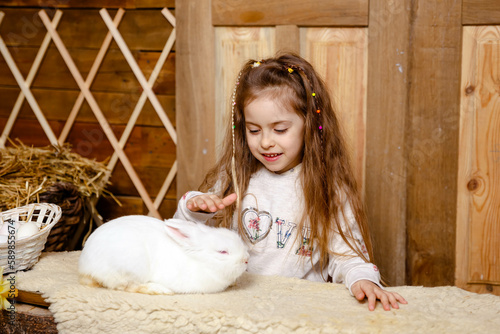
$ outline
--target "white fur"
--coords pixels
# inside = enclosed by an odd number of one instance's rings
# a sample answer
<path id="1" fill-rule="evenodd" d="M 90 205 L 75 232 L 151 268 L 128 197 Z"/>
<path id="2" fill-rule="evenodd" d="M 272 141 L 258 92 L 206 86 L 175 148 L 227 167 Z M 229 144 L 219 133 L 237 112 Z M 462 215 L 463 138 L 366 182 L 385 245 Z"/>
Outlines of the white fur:
<path id="1" fill-rule="evenodd" d="M 79 271 L 82 283 L 91 284 L 92 280 L 102 286 L 113 289 L 153 294 L 184 293 L 213 293 L 222 291 L 235 281 L 246 269 L 248 257 L 247 248 L 237 233 L 223 228 L 217 228 L 178 219 L 160 220 L 152 217 L 135 215 L 121 217 L 104 224 L 94 231 L 87 241 L 79 259 Z"/>

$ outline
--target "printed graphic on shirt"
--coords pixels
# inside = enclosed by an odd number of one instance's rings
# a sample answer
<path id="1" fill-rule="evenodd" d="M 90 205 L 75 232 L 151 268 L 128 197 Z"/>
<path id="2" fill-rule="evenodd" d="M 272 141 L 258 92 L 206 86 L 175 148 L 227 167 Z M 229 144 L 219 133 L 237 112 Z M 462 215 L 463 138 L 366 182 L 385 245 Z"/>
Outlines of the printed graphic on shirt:
<path id="1" fill-rule="evenodd" d="M 269 233 L 271 229 L 272 221 L 272 216 L 268 212 L 264 211 L 258 211 L 254 207 L 250 207 L 243 210 L 242 215 L 242 219 L 246 235 L 250 241 L 250 242 L 254 244 L 264 239 Z"/>
<path id="2" fill-rule="evenodd" d="M 296 250 L 296 254 L 302 256 L 310 257 L 312 256 L 313 248 L 311 244 L 310 243 L 310 239 L 309 237 L 310 233 L 310 229 L 306 228 L 304 228 L 303 233 L 304 231 L 303 236 L 302 243 L 298 249 Z"/>
<path id="3" fill-rule="evenodd" d="M 242 210 L 242 219 L 245 233 L 247 237 L 252 244 L 255 244 L 267 237 L 271 230 L 275 229 L 276 235 L 276 244 L 278 249 L 284 249 L 287 243 L 295 238 L 290 238 L 296 230 L 297 224 L 278 217 L 275 220 L 273 225 L 273 218 L 269 212 L 265 211 L 259 211 L 255 208 L 249 207 Z M 299 247 L 295 252 L 296 255 L 309 257 L 312 255 L 313 249 L 309 239 L 310 229 L 304 226 L 303 233 L 303 237 L 302 242 Z"/>
<path id="4" fill-rule="evenodd" d="M 276 218 L 275 224 L 277 225 L 277 248 L 284 248 L 292 232 L 296 226 L 296 224 L 289 221 L 286 225 L 286 230 L 283 234 L 284 227 L 283 229 L 283 224 L 284 226 L 286 222 L 284 219 Z"/>

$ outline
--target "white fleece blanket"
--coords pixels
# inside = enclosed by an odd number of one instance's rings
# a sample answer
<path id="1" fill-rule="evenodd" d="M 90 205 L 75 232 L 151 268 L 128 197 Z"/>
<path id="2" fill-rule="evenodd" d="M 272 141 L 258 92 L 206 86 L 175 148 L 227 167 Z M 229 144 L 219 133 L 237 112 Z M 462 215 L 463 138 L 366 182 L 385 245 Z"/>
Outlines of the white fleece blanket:
<path id="1" fill-rule="evenodd" d="M 77 263 L 80 252 L 45 253 L 31 271 L 17 273 L 17 288 L 24 290 L 41 292 L 49 303 L 60 333 L 220 333 L 434 333 L 500 333 L 500 297 L 471 293 L 455 287 L 445 287 L 429 288 L 404 286 L 390 289 L 401 293 L 409 302 L 398 310 L 384 311 L 379 304 L 374 312 L 368 311 L 367 304 L 356 301 L 343 285 L 311 282 L 292 278 L 258 276 L 245 273 L 234 286 L 219 294 L 204 294 L 155 296 L 85 287 L 78 284 Z"/>

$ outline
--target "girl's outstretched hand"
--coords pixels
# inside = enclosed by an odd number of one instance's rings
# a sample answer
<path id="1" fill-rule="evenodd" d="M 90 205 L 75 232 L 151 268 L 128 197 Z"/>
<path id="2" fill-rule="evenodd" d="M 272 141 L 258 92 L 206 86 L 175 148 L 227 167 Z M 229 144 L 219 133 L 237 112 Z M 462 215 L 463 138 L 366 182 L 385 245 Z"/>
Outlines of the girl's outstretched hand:
<path id="1" fill-rule="evenodd" d="M 200 211 L 211 213 L 224 209 L 227 206 L 232 204 L 236 201 L 237 195 L 233 193 L 222 199 L 216 195 L 212 194 L 205 194 L 193 197 L 186 202 L 186 205 L 188 209 L 195 212 Z"/>
<path id="2" fill-rule="evenodd" d="M 375 305 L 377 298 L 382 304 L 384 310 L 389 311 L 391 307 L 395 309 L 399 309 L 398 302 L 403 304 L 407 304 L 407 301 L 400 295 L 398 293 L 386 291 L 382 289 L 378 286 L 372 282 L 368 280 L 361 280 L 354 283 L 351 288 L 351 291 L 356 299 L 360 301 L 364 300 L 365 296 L 368 300 L 368 307 L 371 312 L 375 309 Z"/>

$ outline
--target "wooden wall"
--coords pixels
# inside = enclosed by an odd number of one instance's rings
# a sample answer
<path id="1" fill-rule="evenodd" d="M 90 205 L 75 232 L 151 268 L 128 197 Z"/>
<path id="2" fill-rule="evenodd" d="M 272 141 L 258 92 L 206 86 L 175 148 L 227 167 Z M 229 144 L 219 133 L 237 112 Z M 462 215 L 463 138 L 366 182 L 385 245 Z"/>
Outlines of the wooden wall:
<path id="1" fill-rule="evenodd" d="M 482 292 L 487 291 L 499 293 L 500 289 L 500 181 L 500 26 L 465 26 L 463 32 L 460 125 L 460 146 L 458 180 L 457 229 L 457 263 L 462 263 L 457 268 L 457 283 L 473 291 Z"/>
<path id="2" fill-rule="evenodd" d="M 119 7 L 125 8 L 125 14 L 118 28 L 145 77 L 149 78 L 173 27 L 161 13 L 162 7 L 168 7 L 175 14 L 173 1 L 3 1 L 0 9 L 5 15 L 0 29 L 0 33 L 21 73 L 26 79 L 47 30 L 38 17 L 39 9 L 44 8 L 51 19 L 57 9 L 62 9 L 62 15 L 57 31 L 83 77 L 86 78 L 108 30 L 99 12 L 100 7 L 108 7 L 111 18 L 115 16 Z M 176 158 L 176 147 L 150 102 L 146 101 L 145 105 L 130 136 L 124 150 L 147 191 L 154 199 Z M 91 91 L 117 138 L 119 139 L 143 90 L 132 70 L 116 43 L 112 41 L 92 84 Z M 51 43 L 31 86 L 31 91 L 57 137 L 59 137 L 80 90 L 54 43 Z M 86 101 L 82 106 L 66 140 L 82 156 L 100 161 L 110 158 L 115 151 Z M 145 214 L 149 212 L 121 162 L 118 162 L 113 172 L 109 189 L 122 203 L 121 208 L 111 198 L 102 198 L 97 205 L 104 220 L 125 214 Z M 175 69 L 176 55 L 174 46 L 161 70 L 153 88 L 159 102 L 175 127 Z M 10 134 L 11 139 L 18 138 L 27 145 L 41 146 L 51 144 L 26 100 Z M 0 55 L 0 129 L 3 129 L 17 99 L 20 89 L 4 59 Z M 172 217 L 176 206 L 176 180 L 168 192 L 159 209 L 162 216 Z"/>
<path id="3" fill-rule="evenodd" d="M 83 76 L 87 75 L 107 30 L 98 12 L 104 3 L 113 17 L 120 6 L 127 9 L 119 28 L 144 74 L 148 77 L 172 28 L 160 13 L 162 7 L 169 7 L 177 18 L 177 42 L 152 89 L 176 128 L 179 140 L 177 148 L 148 101 L 124 150 L 153 198 L 177 158 L 179 165 L 178 175 L 159 210 L 164 217 L 172 216 L 179 195 L 198 187 L 206 171 L 216 159 L 224 115 L 238 69 L 245 59 L 267 57 L 279 50 L 295 51 L 310 60 L 326 80 L 337 102 L 352 151 L 357 176 L 363 189 L 375 248 L 375 259 L 388 283 L 432 286 L 456 284 L 474 291 L 499 293 L 500 226 L 498 189 L 500 182 L 498 166 L 498 101 L 500 4 L 485 0 L 440 1 L 318 0 L 313 7 L 303 1 L 245 0 L 146 0 L 84 1 L 57 1 L 64 14 L 57 29 Z M 117 137 L 121 134 L 142 90 L 128 64 L 113 41 L 91 89 Z M 46 31 L 35 13 L 45 5 L 51 18 L 55 1 L 6 1 L 0 8 L 5 14 L 0 32 L 25 78 Z M 51 44 L 32 86 L 32 91 L 55 133 L 59 134 L 78 94 L 78 88 L 55 47 Z M 84 103 L 67 140 L 83 156 L 100 160 L 108 158 L 114 151 L 88 105 Z M 111 200 L 100 201 L 99 209 L 105 218 L 130 213 L 149 213 L 122 165 L 118 164 L 113 174 L 111 190 L 125 205 L 120 208 Z M 11 136 L 21 138 L 26 144 L 45 145 L 49 143 L 31 109 L 25 101 Z M 4 60 L 0 56 L 0 128 L 4 127 L 20 90 Z"/>
<path id="4" fill-rule="evenodd" d="M 495 210 L 500 201 L 493 195 L 470 202 L 470 189 L 464 197 L 469 206 L 465 213 L 457 199 L 463 191 L 464 177 L 459 176 L 459 165 L 471 157 L 464 148 L 461 126 L 465 121 L 461 100 L 462 53 L 462 33 L 465 25 L 499 24 L 500 6 L 486 0 L 402 1 L 369 0 L 347 1 L 317 1 L 313 7 L 301 1 L 290 0 L 284 7 L 282 1 L 190 0 L 176 2 L 180 30 L 185 32 L 177 50 L 182 57 L 177 64 L 177 117 L 181 151 L 178 161 L 182 167 L 178 177 L 178 195 L 189 189 L 196 188 L 217 155 L 217 148 L 212 143 L 219 142 L 224 111 L 228 111 L 228 102 L 238 68 L 243 60 L 268 56 L 283 49 L 299 52 L 317 67 L 342 105 L 346 127 L 352 150 L 358 178 L 363 186 L 375 248 L 375 259 L 387 281 L 394 285 L 405 284 L 431 286 L 456 284 L 477 291 L 498 293 L 497 271 L 499 258 L 498 231 L 500 222 Z M 495 134 L 498 105 L 490 98 L 487 111 L 490 118 L 481 125 L 486 132 Z M 500 183 L 495 167 L 481 172 L 490 174 L 485 186 L 490 194 Z M 495 74 L 498 68 L 495 46 L 482 56 Z M 476 281 L 458 278 L 464 270 L 495 279 Z M 481 139 L 485 147 L 481 152 L 495 152 L 496 136 Z M 483 222 L 471 239 L 469 221 L 474 217 Z M 477 145 L 475 134 L 467 134 L 468 148 Z M 476 201 L 489 207 L 479 214 Z M 187 95 L 186 90 L 199 88 L 197 96 Z M 481 268 L 469 267 L 468 263 L 480 260 Z M 497 79 L 489 79 L 491 89 L 498 88 Z M 471 241 L 473 251 L 463 251 Z M 192 170 L 192 158 L 199 168 Z M 354 53 L 348 45 L 358 45 Z M 203 50 L 203 55 L 194 52 L 195 48 Z M 197 138 L 189 137 L 193 132 L 197 133 Z"/>

